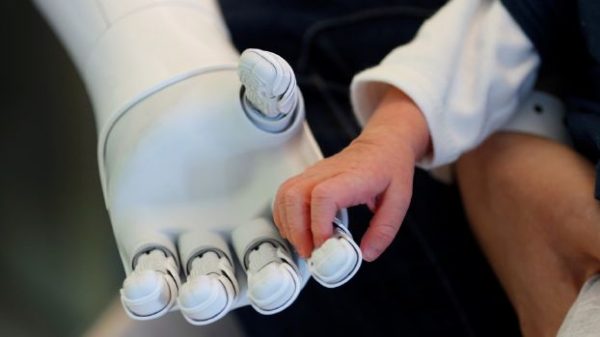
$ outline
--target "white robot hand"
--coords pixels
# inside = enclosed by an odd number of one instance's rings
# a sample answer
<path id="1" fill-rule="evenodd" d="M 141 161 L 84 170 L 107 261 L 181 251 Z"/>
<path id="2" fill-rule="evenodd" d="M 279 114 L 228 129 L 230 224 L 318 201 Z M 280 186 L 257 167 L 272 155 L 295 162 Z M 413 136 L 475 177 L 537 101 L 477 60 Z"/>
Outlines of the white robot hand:
<path id="1" fill-rule="evenodd" d="M 330 287 L 340 285 L 354 275 L 361 262 L 360 251 L 345 228 L 347 220 L 342 209 L 336 221 L 336 234 L 312 255 L 307 265 L 279 235 L 272 222 L 271 203 L 277 189 L 282 182 L 323 157 L 305 121 L 303 101 L 291 69 L 287 63 L 275 54 L 258 50 L 248 50 L 241 55 L 231 46 L 216 0 L 185 0 L 185 7 L 180 0 L 34 0 L 67 48 L 80 72 L 91 97 L 99 131 L 98 157 L 103 191 L 120 255 L 127 275 L 121 291 L 122 304 L 130 317 L 141 320 L 154 319 L 177 307 L 191 324 L 201 325 L 213 322 L 237 307 L 250 305 L 263 314 L 277 313 L 292 304 L 312 272 L 317 282 Z"/>
<path id="2" fill-rule="evenodd" d="M 109 199 L 112 221 L 120 252 L 128 274 L 121 291 L 122 302 L 128 314 L 135 319 L 153 319 L 178 306 L 189 323 L 200 325 L 215 322 L 233 308 L 248 304 L 262 314 L 272 314 L 283 310 L 293 303 L 311 272 L 318 282 L 328 287 L 339 286 L 351 278 L 361 265 L 360 251 L 347 231 L 344 215 L 335 220 L 337 234 L 314 252 L 307 266 L 281 237 L 272 223 L 270 205 L 277 186 L 288 177 L 322 157 L 303 119 L 303 104 L 292 70 L 286 62 L 275 54 L 251 49 L 241 55 L 238 71 L 240 82 L 233 71 L 223 71 L 189 80 L 150 97 L 136 106 L 115 128 L 114 145 L 108 145 L 107 159 L 113 151 L 128 155 L 110 160 L 120 165 L 108 166 Z M 120 148 L 132 142 L 126 152 Z"/>

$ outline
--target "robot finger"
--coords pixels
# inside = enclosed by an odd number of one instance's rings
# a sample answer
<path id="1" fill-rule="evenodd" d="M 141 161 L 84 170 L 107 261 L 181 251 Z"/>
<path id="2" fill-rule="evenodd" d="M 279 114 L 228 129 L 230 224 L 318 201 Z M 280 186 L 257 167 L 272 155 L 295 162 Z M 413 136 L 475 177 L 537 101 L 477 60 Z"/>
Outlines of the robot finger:
<path id="1" fill-rule="evenodd" d="M 224 239 L 217 233 L 210 231 L 193 231 L 181 235 L 179 239 L 179 249 L 187 279 L 180 291 L 178 301 L 179 307 L 185 319 L 193 325 L 207 325 L 221 318 L 229 312 L 238 295 L 239 291 L 232 256 Z"/>
<path id="2" fill-rule="evenodd" d="M 260 218 L 241 226 L 232 233 L 232 240 L 236 254 L 247 276 L 247 296 L 253 308 L 260 313 L 267 315 L 278 313 L 291 305 L 298 296 L 302 286 L 302 279 L 296 263 L 293 259 L 291 249 L 278 233 L 274 225 L 266 219 Z"/>
<path id="3" fill-rule="evenodd" d="M 157 318 L 162 316 L 171 310 L 175 304 L 180 285 L 179 270 L 173 245 L 168 237 L 157 234 L 153 236 L 158 240 L 139 241 L 132 253 L 131 269 L 123 283 L 120 293 L 123 306 L 128 316 L 137 320 L 148 320 Z"/>

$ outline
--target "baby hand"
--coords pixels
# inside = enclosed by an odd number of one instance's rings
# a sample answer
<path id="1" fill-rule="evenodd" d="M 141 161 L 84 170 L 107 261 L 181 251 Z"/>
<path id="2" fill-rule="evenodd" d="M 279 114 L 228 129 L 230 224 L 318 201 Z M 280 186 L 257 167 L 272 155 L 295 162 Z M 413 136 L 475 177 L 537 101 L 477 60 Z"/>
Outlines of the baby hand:
<path id="1" fill-rule="evenodd" d="M 278 191 L 275 199 L 273 217 L 281 235 L 289 240 L 301 256 L 308 257 L 314 248 L 318 247 L 333 234 L 333 220 L 338 210 L 356 205 L 365 204 L 375 213 L 363 238 L 360 245 L 365 261 L 373 261 L 387 248 L 394 238 L 401 224 L 410 203 L 415 162 L 425 155 L 428 150 L 430 141 L 426 122 L 421 112 L 411 99 L 393 87 L 386 94 L 361 134 L 347 147 L 338 154 L 320 161 L 307 169 L 302 173 L 284 182 Z"/>

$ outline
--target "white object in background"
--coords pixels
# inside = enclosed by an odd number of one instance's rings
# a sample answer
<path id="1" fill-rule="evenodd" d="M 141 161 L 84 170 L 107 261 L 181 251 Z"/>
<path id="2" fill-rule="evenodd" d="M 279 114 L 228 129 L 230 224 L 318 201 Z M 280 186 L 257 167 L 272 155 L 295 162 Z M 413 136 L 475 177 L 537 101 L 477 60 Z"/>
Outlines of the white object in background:
<path id="1" fill-rule="evenodd" d="M 355 75 L 351 88 L 351 95 L 357 118 L 361 124 L 365 124 L 390 84 L 408 95 L 417 105 L 426 119 L 431 136 L 432 154 L 421 159 L 417 166 L 429 169 L 454 162 L 463 153 L 475 147 L 506 123 L 530 92 L 535 82 L 540 59 L 533 45 L 500 1 L 476 0 L 452 0 L 447 3 L 421 26 L 418 33 L 412 41 L 391 51 L 379 65 Z"/>
<path id="2" fill-rule="evenodd" d="M 322 285 L 328 288 L 334 288 L 342 285 L 349 281 L 357 272 L 362 262 L 362 254 L 360 249 L 354 241 L 350 233 L 343 222 L 336 218 L 334 221 L 334 234 L 319 247 L 314 250 L 308 260 L 308 267 L 310 272 L 315 280 Z"/>
<path id="3" fill-rule="evenodd" d="M 557 337 L 594 337 L 600 335 L 600 302 L 600 274 L 595 274 L 586 281 L 575 301 L 569 310 L 558 332 Z"/>
<path id="4" fill-rule="evenodd" d="M 564 122 L 566 109 L 562 101 L 558 98 L 548 93 L 534 90 L 519 106 L 517 110 L 503 126 L 497 131 L 524 133 L 550 139 L 568 146 L 573 145 Z M 454 180 L 454 171 L 453 164 L 448 164 L 431 170 L 430 173 L 435 179 L 447 184 L 451 184 Z"/>
<path id="5" fill-rule="evenodd" d="M 271 218 L 270 204 L 279 184 L 321 159 L 322 155 L 304 119 L 304 106 L 291 69 L 278 55 L 252 49 L 240 58 L 230 43 L 215 0 L 82 0 L 75 3 L 71 0 L 35 1 L 72 55 L 92 99 L 99 133 L 98 156 L 103 191 L 121 258 L 127 275 L 122 291 L 122 302 L 131 318 L 151 320 L 177 308 L 177 297 L 186 319 L 195 325 L 207 324 L 225 315 L 227 311 L 250 304 L 262 313 L 274 313 L 290 305 L 310 276 L 303 261 L 296 257 L 276 231 L 260 232 L 247 231 L 246 241 L 259 248 L 259 253 L 244 254 L 244 269 L 229 252 L 225 242 L 231 241 L 232 232 L 240 232 L 254 220 Z M 266 298 L 261 287 L 281 289 L 278 298 Z M 179 286 L 179 276 L 186 280 L 183 290 Z M 245 271 L 252 279 L 246 282 Z"/>
<path id="6" fill-rule="evenodd" d="M 564 121 L 566 113 L 566 109 L 563 103 L 559 98 L 547 93 L 540 91 L 533 91 L 519 107 L 516 112 L 500 130 L 529 134 L 550 139 L 566 145 L 571 145 L 572 143 L 566 127 Z"/>

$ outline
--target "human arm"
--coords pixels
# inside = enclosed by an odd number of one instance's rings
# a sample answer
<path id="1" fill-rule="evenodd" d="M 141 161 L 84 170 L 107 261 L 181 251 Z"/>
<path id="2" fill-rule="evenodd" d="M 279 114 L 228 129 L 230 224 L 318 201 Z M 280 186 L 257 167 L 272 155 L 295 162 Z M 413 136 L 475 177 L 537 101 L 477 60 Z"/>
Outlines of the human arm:
<path id="1" fill-rule="evenodd" d="M 399 227 L 410 202 L 414 164 L 425 155 L 429 147 L 429 134 L 422 114 L 410 98 L 397 89 L 390 87 L 360 136 L 339 154 L 321 161 L 289 180 L 281 186 L 278 192 L 274 209 L 274 219 L 284 237 L 289 239 L 303 257 L 309 256 L 313 248 L 320 246 L 332 233 L 331 221 L 339 209 L 365 203 L 376 213 L 361 243 L 364 260 L 372 261 L 378 257 L 392 241 Z"/>
<path id="2" fill-rule="evenodd" d="M 352 85 L 352 100 L 358 120 L 363 123 L 369 119 L 387 86 L 393 86 L 403 91 L 414 100 L 425 116 L 432 137 L 432 153 L 417 164 L 425 168 L 433 168 L 453 162 L 463 153 L 476 146 L 510 119 L 519 104 L 530 92 L 536 78 L 540 58 L 532 44 L 499 1 L 477 0 L 455 0 L 450 2 L 424 24 L 413 41 L 392 51 L 379 65 L 364 71 L 355 76 Z"/>
<path id="3" fill-rule="evenodd" d="M 600 270 L 600 203 L 591 195 L 594 188 L 594 169 L 590 162 L 571 148 L 548 138 L 517 132 L 497 132 L 475 149 L 462 156 L 456 164 L 457 180 L 466 213 L 475 236 L 517 313 L 523 334 L 527 337 L 542 336 L 556 336 L 558 328 L 562 325 L 560 336 L 598 336 L 597 309 L 600 298 L 596 290 L 588 293 L 589 287 L 583 288 L 575 306 L 574 302 L 584 283 Z"/>
<path id="4" fill-rule="evenodd" d="M 321 243 L 331 232 L 334 204 L 338 208 L 363 203 L 370 205 L 375 212 L 375 217 L 361 245 L 366 260 L 374 260 L 391 241 L 398 229 L 410 200 L 412 186 L 411 182 L 415 161 L 420 167 L 431 168 L 452 162 L 462 153 L 477 145 L 509 119 L 522 99 L 529 93 L 535 79 L 539 59 L 532 45 L 499 2 L 480 0 L 455 0 L 450 2 L 424 24 L 412 42 L 393 51 L 379 65 L 356 75 L 352 85 L 352 100 L 358 120 L 365 127 L 358 139 L 340 153 L 314 166 L 307 171 L 283 184 L 276 197 L 275 220 L 280 230 L 304 256 L 310 255 L 310 250 Z M 391 87 L 405 93 L 411 103 L 424 121 L 430 143 L 428 152 L 407 154 L 406 145 L 415 141 L 410 134 L 382 135 L 381 132 L 400 132 L 390 127 L 376 127 L 377 132 L 371 132 L 372 121 L 403 124 L 408 113 L 406 107 L 385 109 L 388 102 L 383 98 Z M 390 177 L 403 175 L 402 188 L 383 189 L 380 176 Z M 373 199 L 390 200 L 390 206 L 375 208 Z M 343 175 L 344 179 L 331 172 L 354 170 L 352 175 Z M 395 162 L 395 172 L 386 172 L 391 157 Z M 362 171 L 354 171 L 357 162 L 369 168 Z M 365 151 L 365 139 L 369 140 L 371 148 Z M 333 198 L 332 193 L 347 193 Z M 387 142 L 387 137 L 397 139 Z"/>

